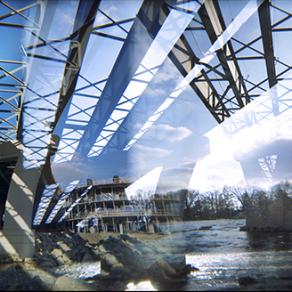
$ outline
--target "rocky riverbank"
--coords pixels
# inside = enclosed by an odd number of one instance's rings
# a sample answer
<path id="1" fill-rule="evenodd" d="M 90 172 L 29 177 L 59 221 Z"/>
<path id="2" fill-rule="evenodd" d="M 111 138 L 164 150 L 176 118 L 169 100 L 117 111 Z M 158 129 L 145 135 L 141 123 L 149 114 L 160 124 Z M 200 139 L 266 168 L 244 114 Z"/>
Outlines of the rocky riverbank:
<path id="1" fill-rule="evenodd" d="M 185 263 L 185 255 L 170 255 L 164 248 L 148 244 L 127 235 L 122 235 L 117 238 L 110 237 L 107 239 L 100 242 L 98 248 L 100 252 L 101 262 L 101 268 L 102 276 L 107 277 L 110 279 L 139 281 L 144 280 L 149 280 L 159 289 L 174 288 L 183 285 L 187 279 L 187 276 L 193 268 Z"/>
<path id="2" fill-rule="evenodd" d="M 130 282 L 139 282 L 145 280 L 151 281 L 156 289 L 175 289 L 186 282 L 188 273 L 193 269 L 185 263 L 185 257 L 181 255 L 171 255 L 162 247 L 157 247 L 150 239 L 142 241 L 128 235 L 104 236 L 102 240 L 90 243 L 74 233 L 36 233 L 36 253 L 33 259 L 22 261 L 18 259 L 3 259 L 0 268 L 0 289 L 5 290 L 52 290 L 56 291 L 65 290 L 69 291 L 84 290 L 92 291 L 113 290 L 125 290 Z"/>
<path id="3" fill-rule="evenodd" d="M 77 235 L 72 233 L 64 233 L 35 233 L 35 256 L 31 259 L 20 259 L 16 257 L 8 257 L 2 256 L 0 259 L 0 289 L 3 290 L 93 290 L 88 286 L 86 282 L 82 283 L 73 279 L 67 278 L 65 272 L 67 267 L 77 263 L 83 263 L 99 261 L 98 251 Z"/>

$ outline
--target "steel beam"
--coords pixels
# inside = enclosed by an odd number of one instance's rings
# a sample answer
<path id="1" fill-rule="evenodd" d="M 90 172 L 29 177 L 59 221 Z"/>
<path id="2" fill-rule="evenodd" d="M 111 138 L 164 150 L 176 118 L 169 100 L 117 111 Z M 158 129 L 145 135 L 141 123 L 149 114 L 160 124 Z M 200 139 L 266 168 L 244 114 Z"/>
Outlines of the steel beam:
<path id="1" fill-rule="evenodd" d="M 40 200 L 40 195 L 44 189 L 45 185 L 51 184 L 55 183 L 54 177 L 52 173 L 50 162 L 51 155 L 54 154 L 55 141 L 52 133 L 75 89 L 80 70 L 85 53 L 88 42 L 93 26 L 96 14 L 100 1 L 80 1 L 77 11 L 73 29 L 75 33 L 70 36 L 72 36 L 66 63 L 62 85 L 59 94 L 59 101 L 56 110 L 51 113 L 54 115 L 54 121 L 51 125 L 52 131 L 49 133 L 44 130 L 44 136 L 50 134 L 51 139 L 50 144 L 46 146 L 48 150 L 46 155 L 43 159 L 43 163 L 44 165 L 41 170 L 41 177 L 38 183 L 33 211 L 35 214 Z M 36 139 L 43 139 L 39 135 Z M 30 150 L 34 151 L 33 146 Z M 38 135 L 40 134 L 41 130 L 40 128 Z"/>
<path id="2" fill-rule="evenodd" d="M 266 64 L 267 72 L 268 76 L 269 86 L 270 87 L 274 86 L 277 83 L 275 65 L 275 60 L 273 44 L 272 31 L 271 19 L 270 12 L 270 5 L 269 1 L 264 1 L 261 6 L 260 6 L 258 11 L 262 36 L 265 60 Z"/>
<path id="3" fill-rule="evenodd" d="M 270 10 L 270 1 L 264 1 L 259 8 L 258 11 L 259 16 L 263 47 L 267 73 L 268 77 L 269 87 L 271 88 L 277 84 L 276 70 L 275 65 L 275 60 L 273 44 L 272 28 Z M 277 97 L 273 98 L 273 110 L 274 114 L 278 114 L 279 112 Z"/>
<path id="4" fill-rule="evenodd" d="M 20 110 L 20 97 L 25 86 L 23 78 L 19 76 L 18 72 L 26 69 L 26 63 L 21 60 L 21 55 L 19 60 L 14 60 L 14 56 L 10 59 L 0 59 L 1 64 L 0 69 L 4 74 L 1 73 L 0 79 L 6 79 L 0 85 L 3 87 L 13 87 L 16 89 L 0 89 L 1 95 L 0 100 L 1 124 L 9 124 L 9 127 L 1 127 L 0 140 L 7 140 L 14 141 L 17 135 L 16 131 L 18 127 L 18 123 Z M 0 15 L 0 19 L 1 21 L 0 26 L 6 26 L 6 35 L 12 29 L 16 28 L 23 29 L 33 29 L 39 25 L 23 13 L 41 5 L 38 1 L 23 7 L 16 9 L 9 4 L 2 0 L 0 0 L 0 5 L 4 6 L 10 10 L 10 12 Z M 26 20 L 24 24 L 11 21 L 9 19 L 17 16 Z M 18 42 L 15 45 L 20 47 L 19 39 L 14 41 Z M 27 25 L 29 22 L 30 26 Z"/>
<path id="5" fill-rule="evenodd" d="M 68 53 L 65 57 L 66 57 L 63 79 L 59 94 L 58 104 L 56 108 L 52 113 L 53 121 L 50 125 L 50 129 L 45 131 L 50 137 L 66 105 L 70 99 L 75 88 L 80 69 L 90 34 L 91 33 L 96 13 L 100 1 L 80 1 L 77 11 L 73 28 L 74 33 L 72 33 Z M 20 117 L 20 125 L 17 137 L 22 142 L 23 126 L 23 115 L 25 114 L 30 115 L 30 106 L 28 102 L 23 104 L 23 105 Z M 42 33 L 38 34 L 33 32 L 31 34 L 44 43 L 47 41 L 41 37 Z M 41 137 L 38 137 L 38 134 L 35 135 L 32 130 L 28 130 L 27 133 L 33 135 L 37 139 L 41 140 Z M 40 150 L 48 148 L 51 146 L 46 143 L 40 146 Z M 50 159 L 49 157 L 42 157 L 40 164 L 44 164 L 46 160 Z M 45 96 L 41 96 L 36 91 L 35 95 L 41 99 L 45 99 Z M 46 15 L 44 22 L 49 21 L 49 15 Z M 62 53 L 50 45 L 47 45 L 54 49 L 63 56 Z M 39 135 L 42 135 L 42 129 L 39 129 Z M 47 151 L 47 156 L 51 155 Z M 39 120 L 35 119 L 36 123 Z M 45 26 L 41 29 L 44 30 Z M 36 103 L 36 100 L 32 101 Z M 52 140 L 50 143 L 54 143 Z"/>
<path id="6" fill-rule="evenodd" d="M 82 155 L 87 155 L 89 152 L 96 139 L 102 130 L 120 98 L 132 79 L 144 56 L 152 42 L 152 39 L 147 32 L 150 31 L 155 35 L 159 32 L 162 22 L 160 17 L 162 12 L 161 8 L 164 1 L 160 0 L 155 1 L 145 1 L 142 5 L 132 26 L 110 74 L 97 106 L 94 111 L 86 129 L 75 152 L 75 156 L 82 153 Z M 143 24 L 144 21 L 148 23 L 148 31 Z M 135 58 L 133 58 L 133 52 L 135 52 Z"/>
<path id="7" fill-rule="evenodd" d="M 225 73 L 227 79 L 234 94 L 234 103 L 235 101 L 239 110 L 246 105 L 250 100 L 248 95 L 247 90 L 243 81 L 243 77 L 236 59 L 232 45 L 229 40 L 226 45 L 221 49 L 217 51 L 217 56 L 222 66 Z M 203 24 L 210 39 L 213 44 L 220 35 L 224 32 L 226 28 L 225 24 L 220 8 L 219 4 L 217 0 L 212 1 L 210 0 L 206 0 L 199 10 L 199 14 L 201 18 Z"/>
<path id="8" fill-rule="evenodd" d="M 204 70 L 202 70 L 198 76 L 193 80 L 190 83 L 191 88 L 196 92 L 198 96 L 218 123 L 224 122 L 224 119 L 230 116 L 229 112 L 224 104 L 224 98 L 219 95 L 212 82 Z M 172 49 L 168 55 L 169 58 L 177 68 L 184 78 L 187 76 L 196 64 L 199 64 L 199 58 L 195 54 L 191 46 L 188 41 L 184 35 L 182 35 Z M 164 12 L 160 14 L 163 21 L 165 20 L 170 11 L 168 5 L 164 4 L 162 8 Z M 115 143 L 112 138 L 108 145 L 108 149 L 112 148 L 121 147 L 120 145 L 114 145 L 118 143 Z M 142 20 L 145 27 L 148 28 L 149 24 L 146 20 Z M 152 30 L 148 30 L 149 35 L 154 39 L 155 37 L 151 31 Z M 117 134 L 120 138 L 124 134 L 119 131 Z M 220 75 L 221 73 L 223 79 L 224 75 L 219 71 L 215 72 Z M 216 71 L 216 68 L 211 68 L 211 69 Z"/>
<path id="9" fill-rule="evenodd" d="M 204 70 L 202 70 L 200 76 L 198 76 L 197 80 L 193 80 L 190 84 L 193 90 L 197 93 L 199 97 L 219 124 L 227 117 L 229 117 L 229 113 L 226 107 L 222 102 L 221 98 L 212 83 Z M 174 64 L 183 76 L 184 78 L 190 72 L 194 65 L 199 62 L 199 58 L 195 54 L 193 50 L 183 34 L 169 54 L 169 57 Z M 164 10 L 167 14 L 169 8 L 165 5 Z"/>
<path id="10" fill-rule="evenodd" d="M 71 40 L 70 47 L 67 60 L 69 61 L 65 68 L 64 76 L 63 81 L 63 85 L 60 91 L 60 95 L 58 107 L 57 109 L 55 123 L 58 121 L 66 105 L 70 99 L 75 89 L 82 62 L 84 57 L 90 34 L 91 34 L 93 27 L 94 21 L 100 1 L 100 0 L 95 1 L 81 1 L 79 5 L 75 22 L 73 30 L 74 32 L 79 31 Z M 76 65 L 72 67 L 72 63 Z"/>

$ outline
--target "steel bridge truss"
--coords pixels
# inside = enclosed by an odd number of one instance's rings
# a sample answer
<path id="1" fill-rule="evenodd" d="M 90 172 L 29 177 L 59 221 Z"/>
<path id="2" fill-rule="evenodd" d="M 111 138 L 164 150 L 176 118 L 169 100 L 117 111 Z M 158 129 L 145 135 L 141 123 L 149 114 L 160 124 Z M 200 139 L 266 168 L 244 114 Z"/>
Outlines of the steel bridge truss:
<path id="1" fill-rule="evenodd" d="M 180 97 L 180 93 L 189 85 L 218 123 L 222 123 L 227 134 L 232 135 L 240 130 L 267 119 L 281 115 L 291 108 L 290 86 L 292 65 L 283 54 L 276 50 L 275 39 L 278 34 L 291 32 L 292 9 L 288 10 L 280 1 L 276 4 L 272 1 L 245 1 L 241 11 L 231 21 L 226 15 L 226 7 L 219 0 L 191 1 L 166 1 L 160 0 L 144 1 L 133 16 L 117 19 L 102 7 L 103 1 L 76 1 L 76 5 L 69 14 L 74 19 L 66 35 L 55 28 L 57 33 L 48 35 L 48 25 L 50 21 L 49 4 L 39 0 L 19 7 L 13 7 L 13 1 L 0 1 L 0 5 L 5 11 L 0 17 L 0 28 L 5 28 L 3 39 L 12 31 L 24 32 L 29 40 L 22 46 L 19 38 L 16 42 L 21 52 L 16 59 L 16 54 L 0 58 L 0 142 L 11 141 L 18 141 L 24 145 L 24 166 L 28 169 L 50 164 L 51 155 L 55 153 L 54 162 L 61 163 L 83 156 L 96 157 L 110 149 L 115 149 L 128 151 L 172 105 Z M 182 80 L 180 84 L 169 89 L 169 96 L 163 97 L 155 107 L 150 108 L 144 113 L 142 126 L 132 138 L 126 135 L 126 124 L 134 110 L 138 110 L 145 90 L 151 81 L 167 62 L 171 62 L 181 75 Z M 149 52 L 170 20 L 179 15 L 183 15 L 188 24 L 177 35 L 174 43 L 168 42 L 169 47 L 163 49 L 161 62 L 151 64 Z M 111 65 L 107 73 L 97 78 L 88 68 L 92 65 L 99 71 L 99 60 L 90 57 L 90 49 L 99 47 L 102 39 L 119 45 L 108 61 Z M 205 52 L 200 51 L 197 45 L 202 37 L 209 45 Z M 258 76 L 247 70 L 254 63 L 261 64 Z M 258 28 L 251 36 L 243 35 L 241 30 L 253 30 L 254 23 L 258 23 Z M 258 106 L 249 111 L 241 111 L 258 100 Z M 133 93 L 130 88 L 133 84 L 141 91 Z M 43 184 L 54 184 L 52 180 Z M 52 134 L 59 132 L 59 138 Z M 134 51 L 136 59 L 131 58 Z M 123 135 L 124 139 L 117 139 Z"/>
<path id="2" fill-rule="evenodd" d="M 25 77 L 27 67 L 27 63 L 23 60 L 22 56 L 17 56 L 9 51 L 9 49 L 3 45 L 5 50 L 5 58 L 0 58 L 0 143 L 6 141 L 14 142 L 17 138 L 17 132 L 19 124 L 21 105 L 21 98 L 23 94 L 24 88 L 26 88 Z M 37 12 L 40 8 L 40 4 L 37 0 L 28 5 L 25 2 L 22 8 L 15 8 L 5 1 L 0 0 L 0 7 L 5 11 L 0 17 L 1 39 L 4 43 L 8 37 L 11 32 L 12 34 L 15 30 L 19 31 L 18 37 L 24 32 L 29 30 L 33 32 L 38 26 Z M 21 42 L 20 44 L 21 38 L 16 39 L 14 45 L 20 48 Z M 33 15 L 31 18 L 27 15 Z"/>
<path id="3" fill-rule="evenodd" d="M 29 63 L 33 59 L 43 60 L 47 66 L 51 64 L 62 64 L 64 71 L 62 79 L 58 86 L 52 84 L 52 80 L 46 76 L 42 81 L 44 86 L 56 88 L 54 92 L 42 91 L 26 85 L 24 71 L 28 63 L 22 60 L 1 60 L 2 81 L 0 85 L 1 141 L 20 139 L 26 147 L 28 160 L 31 166 L 44 163 L 48 154 L 47 148 L 54 146 L 55 141 L 50 138 L 61 115 L 68 116 L 60 127 L 64 130 L 60 136 L 60 144 L 55 160 L 61 162 L 71 160 L 77 153 L 99 155 L 107 146 L 124 149 L 127 145 L 112 145 L 111 138 L 118 133 L 118 128 L 124 130 L 123 124 L 127 117 L 124 111 L 130 112 L 137 100 L 124 96 L 123 101 L 114 100 L 112 96 L 122 96 L 122 91 L 114 93 L 113 83 L 119 82 L 117 77 L 121 72 L 121 68 L 129 58 L 128 53 L 134 40 L 139 44 L 140 40 L 134 34 L 145 30 L 153 41 L 172 10 L 184 11 L 177 3 L 158 1 L 143 4 L 136 17 L 115 20 L 105 11 L 98 7 L 98 0 L 88 11 L 87 17 L 76 12 L 76 19 L 83 19 L 85 25 L 81 27 L 73 27 L 70 35 L 61 38 L 47 39 L 42 36 L 40 23 L 30 17 L 29 10 L 41 8 L 41 1 L 16 9 L 2 0 L 0 3 L 11 11 L 0 16 L 0 26 L 29 31 L 34 38 L 32 44 L 22 47 Z M 260 34 L 247 42 L 240 38 L 240 34 L 235 32 L 225 39 L 220 47 L 216 46 L 219 39 L 228 29 L 220 1 L 206 1 L 202 3 L 183 33 L 170 51 L 168 57 L 185 79 L 197 65 L 200 70 L 187 81 L 219 124 L 279 82 L 289 71 L 291 66 L 275 56 L 273 38 L 276 33 L 291 31 L 290 27 L 284 27 L 291 19 L 291 13 L 269 1 L 258 2 L 257 11 L 253 17 L 257 17 L 260 25 Z M 96 36 L 121 43 L 121 48 L 109 75 L 96 81 L 93 76 L 85 76 L 87 71 L 81 70 L 89 39 Z M 252 116 L 245 115 L 244 120 L 232 125 L 232 131 L 243 125 L 247 125 L 270 114 L 279 115 L 279 103 L 288 102 L 275 97 L 271 106 L 262 110 Z M 212 46 L 216 47 L 211 61 L 202 58 L 193 46 L 192 39 L 197 37 L 196 32 L 204 33 Z M 262 60 L 265 66 L 265 78 L 259 81 L 254 80 L 241 72 L 242 64 Z M 126 78 L 120 78 L 121 87 L 126 88 L 132 79 L 139 81 L 139 76 L 134 76 L 135 68 L 140 65 L 138 61 Z M 20 115 L 21 110 L 30 116 L 30 128 L 26 128 Z M 25 90 L 35 95 L 35 99 L 21 100 Z M 158 68 L 146 68 L 138 73 L 156 74 Z M 277 11 L 283 15 L 275 21 L 271 21 L 271 11 Z M 104 17 L 104 21 L 94 25 L 96 12 Z M 120 108 L 122 114 L 114 118 L 109 115 L 115 110 Z M 8 21 L 16 16 L 23 18 L 23 22 Z M 32 108 L 42 111 L 43 115 L 34 115 Z M 119 29 L 121 33 L 111 33 L 109 28 Z M 249 25 L 249 18 L 247 18 L 241 26 Z M 62 44 L 69 43 L 68 48 L 62 50 Z M 55 53 L 48 55 L 48 48 Z M 37 103 L 42 99 L 42 107 Z M 81 98 L 88 100 L 82 103 Z M 89 25 L 88 18 L 92 19 Z M 70 109 L 67 105 L 70 100 Z M 147 43 L 151 45 L 150 38 Z"/>

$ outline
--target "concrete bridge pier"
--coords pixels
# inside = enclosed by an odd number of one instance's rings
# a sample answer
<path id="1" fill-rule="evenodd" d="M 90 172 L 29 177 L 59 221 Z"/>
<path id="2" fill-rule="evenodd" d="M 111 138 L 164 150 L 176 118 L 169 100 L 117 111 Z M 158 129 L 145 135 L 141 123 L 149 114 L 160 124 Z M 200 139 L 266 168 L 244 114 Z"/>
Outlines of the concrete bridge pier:
<path id="1" fill-rule="evenodd" d="M 12 175 L 9 188 L 5 209 L 3 230 L 0 231 L 0 255 L 10 256 L 15 256 L 21 258 L 32 257 L 34 253 L 35 249 L 34 234 L 31 228 L 33 206 L 34 196 L 40 176 L 40 169 L 24 169 L 22 166 L 22 150 L 10 143 L 4 143 L 0 145 L 0 161 L 12 159 L 13 160 L 17 160 L 15 169 Z"/>

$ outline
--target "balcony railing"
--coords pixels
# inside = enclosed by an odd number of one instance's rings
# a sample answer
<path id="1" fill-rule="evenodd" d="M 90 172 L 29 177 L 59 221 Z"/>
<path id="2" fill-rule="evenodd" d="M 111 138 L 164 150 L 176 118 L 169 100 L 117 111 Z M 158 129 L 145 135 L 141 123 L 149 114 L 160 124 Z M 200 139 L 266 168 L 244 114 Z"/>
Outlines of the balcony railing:
<path id="1" fill-rule="evenodd" d="M 179 213 L 173 212 L 162 211 L 142 210 L 130 210 L 112 209 L 107 209 L 105 210 L 99 210 L 88 212 L 80 212 L 74 215 L 70 214 L 67 219 L 84 219 L 86 216 L 87 218 L 94 217 L 99 217 L 103 218 L 114 217 L 139 217 L 143 216 L 152 217 L 176 217 L 180 216 Z"/>

